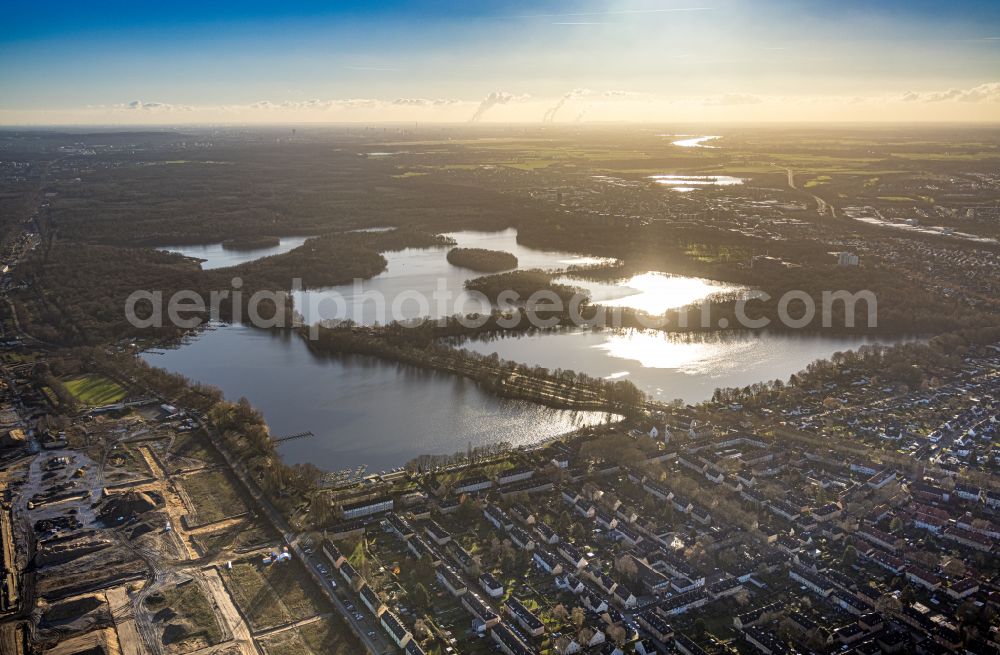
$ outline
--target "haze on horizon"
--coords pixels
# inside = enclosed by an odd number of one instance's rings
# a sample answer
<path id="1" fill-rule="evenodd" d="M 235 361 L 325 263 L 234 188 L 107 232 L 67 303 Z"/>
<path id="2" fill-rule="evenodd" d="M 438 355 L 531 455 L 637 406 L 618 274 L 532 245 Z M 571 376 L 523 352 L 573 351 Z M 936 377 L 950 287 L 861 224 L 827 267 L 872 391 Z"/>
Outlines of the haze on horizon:
<path id="1" fill-rule="evenodd" d="M 388 1 L 375 7 L 363 2 L 241 2 L 195 3 L 184 0 L 159 6 L 125 2 L 21 4 L 6 7 L 0 38 L 0 125 L 101 125 L 416 121 L 423 122 L 620 122 L 927 121 L 1000 122 L 1000 4 L 983 0 L 946 3 L 913 0 L 821 2 L 710 0 L 467 3 Z"/>

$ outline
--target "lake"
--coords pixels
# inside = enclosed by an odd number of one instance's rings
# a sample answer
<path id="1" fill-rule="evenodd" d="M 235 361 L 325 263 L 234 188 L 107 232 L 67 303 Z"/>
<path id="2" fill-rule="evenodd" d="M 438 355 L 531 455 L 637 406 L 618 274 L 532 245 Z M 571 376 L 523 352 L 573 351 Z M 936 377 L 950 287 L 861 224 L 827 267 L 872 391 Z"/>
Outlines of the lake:
<path id="1" fill-rule="evenodd" d="M 737 177 L 724 175 L 688 175 L 664 174 L 649 176 L 656 184 L 668 187 L 673 191 L 688 192 L 700 189 L 722 186 L 733 186 L 743 184 L 746 180 Z"/>
<path id="2" fill-rule="evenodd" d="M 450 454 L 472 446 L 504 441 L 523 446 L 606 420 L 605 414 L 558 410 L 527 402 L 496 398 L 466 379 L 360 356 L 326 358 L 313 355 L 298 335 L 265 331 L 241 325 L 221 325 L 207 330 L 163 354 L 145 353 L 141 356 L 147 363 L 220 388 L 230 401 L 246 396 L 263 414 L 275 436 L 311 431 L 317 436 L 281 443 L 278 450 L 288 464 L 311 462 L 328 471 L 355 468 L 365 463 L 372 472 L 394 468 L 421 454 Z"/>
<path id="3" fill-rule="evenodd" d="M 592 303 L 608 307 L 620 307 L 633 309 L 653 315 L 661 315 L 668 310 L 687 306 L 721 294 L 734 294 L 746 289 L 743 287 L 707 279 L 682 276 L 650 271 L 619 282 L 599 282 L 570 277 L 555 278 L 555 282 L 581 288 L 587 293 Z"/>
<path id="4" fill-rule="evenodd" d="M 383 254 L 387 261 L 387 270 L 372 278 L 355 283 L 320 289 L 313 289 L 292 293 L 295 306 L 307 322 L 347 318 L 364 325 L 424 317 L 438 318 L 459 313 L 486 312 L 490 310 L 464 291 L 464 282 L 485 274 L 450 264 L 445 257 L 452 246 L 429 248 L 411 248 Z M 516 229 L 493 232 L 464 231 L 445 234 L 456 241 L 457 247 L 480 248 L 509 252 L 517 257 L 519 269 L 539 268 L 549 270 L 563 269 L 575 265 L 585 265 L 612 261 L 607 259 L 583 256 L 574 253 L 534 249 L 518 244 Z"/>
<path id="5" fill-rule="evenodd" d="M 654 399 L 666 401 L 679 398 L 690 404 L 710 399 L 715 389 L 721 387 L 739 387 L 780 378 L 784 381 L 817 359 L 825 359 L 838 351 L 852 350 L 877 340 L 863 336 L 771 333 L 735 333 L 683 334 L 644 330 L 591 331 L 584 328 L 523 335 L 514 335 L 486 341 L 464 341 L 459 347 L 483 354 L 497 353 L 502 359 L 553 369 L 569 369 L 608 379 L 628 379 Z"/>
<path id="6" fill-rule="evenodd" d="M 317 357 L 296 334 L 260 330 L 240 325 L 220 325 L 207 330 L 163 354 L 143 353 L 149 363 L 220 388 L 231 401 L 244 396 L 263 413 L 275 436 L 311 431 L 317 436 L 283 443 L 278 448 L 287 463 L 311 462 L 329 471 L 366 465 L 374 472 L 399 466 L 421 454 L 449 454 L 476 445 L 505 441 L 524 446 L 608 419 L 604 414 L 556 410 L 535 404 L 497 398 L 466 379 L 360 356 Z M 865 338 L 828 335 L 736 334 L 680 335 L 649 331 L 606 331 L 568 330 L 463 343 L 461 347 L 527 364 L 581 371 L 600 377 L 629 379 L 655 399 L 697 402 L 710 398 L 716 387 L 739 386 L 776 378 L 786 379 L 816 359 L 872 342 Z M 348 316 L 365 325 L 384 321 L 372 296 L 381 295 L 400 317 L 443 316 L 458 311 L 475 311 L 461 300 L 464 282 L 481 274 L 446 262 L 448 246 L 386 253 L 387 270 L 356 288 L 352 285 L 296 293 L 296 306 L 309 320 Z M 566 278 L 561 281 L 585 288 L 596 303 L 629 307 L 656 314 L 722 293 L 739 292 L 742 288 L 709 280 L 648 271 L 621 282 L 606 283 Z M 564 269 L 568 266 L 608 261 L 569 253 L 528 248 L 517 243 L 515 229 L 498 232 L 459 232 L 448 234 L 461 246 L 508 251 L 518 257 L 520 268 Z M 416 300 L 443 290 L 452 304 L 424 307 Z M 344 306 L 332 308 L 318 301 L 340 296 Z M 185 248 L 185 253 L 203 257 L 208 251 Z M 219 255 L 241 257 L 247 253 L 220 251 Z"/>
<path id="7" fill-rule="evenodd" d="M 704 148 L 714 149 L 716 146 L 707 145 L 705 143 L 722 137 L 716 136 L 698 136 L 683 139 L 672 142 L 672 145 L 681 147 Z"/>
<path id="8" fill-rule="evenodd" d="M 284 253 L 302 245 L 308 237 L 304 236 L 296 237 L 282 237 L 277 246 L 242 250 L 233 250 L 224 248 L 222 243 L 195 245 L 171 246 L 162 246 L 158 249 L 204 260 L 201 265 L 202 270 L 230 267 L 265 257 Z"/>

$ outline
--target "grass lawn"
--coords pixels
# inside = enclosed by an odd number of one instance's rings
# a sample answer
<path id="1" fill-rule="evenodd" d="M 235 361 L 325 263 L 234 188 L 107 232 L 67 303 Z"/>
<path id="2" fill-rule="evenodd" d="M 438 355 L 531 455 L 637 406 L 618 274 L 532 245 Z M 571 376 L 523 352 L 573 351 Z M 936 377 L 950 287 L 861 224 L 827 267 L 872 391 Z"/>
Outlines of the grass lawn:
<path id="1" fill-rule="evenodd" d="M 220 470 L 209 470 L 186 476 L 181 479 L 181 484 L 192 504 L 189 525 L 194 526 L 203 525 L 241 514 L 247 510 L 236 489 L 236 482 Z"/>
<path id="2" fill-rule="evenodd" d="M 314 616 L 321 611 L 314 591 L 306 586 L 305 573 L 296 562 L 280 563 L 264 566 L 255 558 L 234 562 L 232 570 L 222 572 L 237 604 L 249 619 L 255 631 Z"/>
<path id="3" fill-rule="evenodd" d="M 267 655 L 352 655 L 363 652 L 363 648 L 349 632 L 349 629 L 337 620 L 330 619 L 316 621 L 295 629 L 284 631 L 261 641 Z"/>
<path id="4" fill-rule="evenodd" d="M 318 655 L 327 651 L 314 651 L 308 647 L 297 629 L 293 629 L 283 631 L 265 639 L 258 641 L 268 655 Z"/>
<path id="5" fill-rule="evenodd" d="M 340 620 L 330 619 L 309 624 L 299 629 L 300 636 L 315 654 L 346 655 L 360 652 L 359 644 L 346 626 Z"/>
<path id="6" fill-rule="evenodd" d="M 106 377 L 98 374 L 86 374 L 63 379 L 63 383 L 69 392 L 82 404 L 90 406 L 101 406 L 121 401 L 126 396 L 126 391 L 122 386 Z"/>
<path id="7" fill-rule="evenodd" d="M 208 437 L 201 431 L 189 432 L 176 433 L 171 449 L 167 455 L 168 459 L 173 460 L 189 459 L 207 463 L 212 463 L 220 461 L 215 454 L 207 445 Z M 171 465 L 180 468 L 185 462 L 177 461 Z"/>
<path id="8" fill-rule="evenodd" d="M 735 631 L 732 624 L 732 615 L 721 613 L 705 615 L 703 618 L 705 625 L 706 632 L 721 640 L 731 639 L 736 637 Z"/>
<path id="9" fill-rule="evenodd" d="M 232 571 L 222 571 L 224 578 L 236 603 L 250 622 L 252 629 L 258 630 L 279 625 L 290 620 L 288 612 L 278 600 L 276 594 L 260 573 L 256 561 L 245 560 L 233 563 Z"/>
<path id="10" fill-rule="evenodd" d="M 262 521 L 242 521 L 234 526 L 218 531 L 200 534 L 192 537 L 201 550 L 206 553 L 216 553 L 227 547 L 231 546 L 236 549 L 247 548 L 276 541 L 279 536 Z"/>

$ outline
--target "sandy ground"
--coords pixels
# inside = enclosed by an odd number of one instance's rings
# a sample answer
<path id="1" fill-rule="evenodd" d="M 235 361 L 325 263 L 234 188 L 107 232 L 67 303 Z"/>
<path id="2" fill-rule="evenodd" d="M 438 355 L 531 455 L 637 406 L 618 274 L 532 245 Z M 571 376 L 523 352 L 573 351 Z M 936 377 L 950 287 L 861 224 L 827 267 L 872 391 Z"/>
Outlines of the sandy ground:
<path id="1" fill-rule="evenodd" d="M 147 652 L 136 625 L 132 602 L 125 588 L 119 587 L 107 591 L 105 595 L 111 608 L 115 623 L 122 655 L 143 655 Z"/>
<path id="2" fill-rule="evenodd" d="M 204 587 L 209 594 L 217 610 L 217 614 L 233 637 L 233 643 L 238 646 L 242 655 L 259 655 L 258 651 L 248 626 L 234 604 L 217 572 L 213 567 L 202 571 L 200 577 L 204 583 Z"/>
<path id="3" fill-rule="evenodd" d="M 111 580 L 97 595 L 106 600 L 115 626 L 94 631 L 82 623 L 75 635 L 47 653 L 66 655 L 98 646 L 109 655 L 161 655 L 169 650 L 161 643 L 162 627 L 146 606 L 146 600 L 153 593 L 194 578 L 212 604 L 222 633 L 222 642 L 208 647 L 193 642 L 183 655 L 263 655 L 249 627 L 224 585 L 217 568 L 237 557 L 256 557 L 272 549 L 259 547 L 236 555 L 231 542 L 204 555 L 194 540 L 210 533 L 236 533 L 248 520 L 246 516 L 231 517 L 186 530 L 182 518 L 193 513 L 180 482 L 188 472 L 173 472 L 161 463 L 162 452 L 168 452 L 174 438 L 167 437 L 133 441 L 129 438 L 142 423 L 133 419 L 93 426 L 87 452 L 69 449 L 45 451 L 25 463 L 21 471 L 23 483 L 18 486 L 13 510 L 26 525 L 42 519 L 55 519 L 71 513 L 83 524 L 79 529 L 64 529 L 61 536 L 95 540 L 109 545 L 103 551 L 43 567 L 56 586 L 69 584 L 71 576 L 95 575 L 107 571 L 107 558 L 112 556 L 135 563 L 136 572 L 144 577 L 132 583 Z M 163 500 L 156 508 L 119 527 L 104 526 L 99 515 L 106 493 L 119 494 L 138 491 Z M 49 503 L 41 502 L 28 509 L 28 499 L 64 482 L 78 497 Z M 112 467 L 108 459 L 129 448 L 130 470 Z M 323 619 L 321 615 L 274 629 L 268 635 Z M 208 470 L 219 467 L 217 463 L 192 462 L 193 470 Z M 45 466 L 59 457 L 68 458 L 64 466 Z M 103 556 L 105 565 L 94 562 Z"/>
<path id="4" fill-rule="evenodd" d="M 122 655 L 114 630 L 107 628 L 94 631 L 68 639 L 51 649 L 44 651 L 44 655 L 69 655 L 101 647 L 107 655 Z"/>

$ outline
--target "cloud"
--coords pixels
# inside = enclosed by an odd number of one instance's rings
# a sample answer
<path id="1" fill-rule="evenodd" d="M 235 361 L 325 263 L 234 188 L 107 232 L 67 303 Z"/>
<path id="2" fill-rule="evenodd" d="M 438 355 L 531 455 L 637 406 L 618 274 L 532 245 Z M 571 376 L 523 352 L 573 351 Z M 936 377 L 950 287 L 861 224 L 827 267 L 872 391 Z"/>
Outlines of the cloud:
<path id="1" fill-rule="evenodd" d="M 461 101 L 454 99 L 439 98 L 437 99 L 415 98 L 398 98 L 391 101 L 391 104 L 397 106 L 422 107 L 436 107 L 459 104 Z"/>
<path id="2" fill-rule="evenodd" d="M 411 102 L 405 102 L 401 103 L 370 98 L 348 98 L 346 99 L 333 99 L 327 100 L 313 99 L 298 101 L 288 101 L 274 102 L 267 100 L 258 101 L 245 106 L 226 106 L 227 109 L 239 109 L 248 108 L 254 110 L 278 111 L 283 110 L 303 110 L 374 109 L 388 106 L 394 104 L 410 104 L 414 106 L 427 106 L 436 101 L 422 101 L 415 99 Z"/>
<path id="3" fill-rule="evenodd" d="M 130 111 L 155 111 L 160 112 L 183 111 L 190 111 L 194 108 L 183 105 L 176 105 L 159 102 L 147 102 L 140 100 L 133 100 L 127 103 L 113 106 L 116 109 L 124 109 Z"/>
<path id="4" fill-rule="evenodd" d="M 377 99 L 365 98 L 353 98 L 349 99 L 330 101 L 329 108 L 368 109 L 383 106 L 383 101 Z"/>
<path id="5" fill-rule="evenodd" d="M 525 100 L 530 96 L 526 95 L 515 95 L 508 92 L 500 91 L 495 91 L 487 95 L 480 103 L 469 122 L 479 122 L 488 110 L 497 105 L 502 105 Z"/>
<path id="6" fill-rule="evenodd" d="M 730 93 L 719 96 L 705 99 L 702 104 L 713 106 L 731 106 L 759 104 L 763 102 L 763 98 L 755 94 L 735 93 Z"/>
<path id="7" fill-rule="evenodd" d="M 953 101 L 974 103 L 987 102 L 1000 102 L 1000 82 L 989 82 L 967 89 L 950 89 L 942 91 L 924 92 L 907 92 L 898 98 L 905 102 L 921 102 L 928 103 Z"/>
<path id="8" fill-rule="evenodd" d="M 679 120 L 707 118 L 717 120 L 773 121 L 779 116 L 797 117 L 801 120 L 826 120 L 831 117 L 846 120 L 995 120 L 1000 101 L 1000 81 L 962 87 L 919 91 L 874 93 L 870 95 L 772 95 L 725 91 L 711 95 L 682 95 L 638 92 L 613 89 L 573 88 L 559 96 L 535 98 L 496 90 L 479 99 L 444 97 L 406 96 L 335 98 L 261 99 L 256 102 L 185 105 L 155 100 L 130 99 L 114 104 L 91 105 L 63 112 L 67 122 L 182 123 L 303 121 L 307 122 L 387 122 L 406 121 L 455 123 L 465 120 L 473 122 L 485 121 L 497 105 L 519 105 L 505 110 L 503 119 L 524 122 L 541 119 L 546 123 L 590 120 L 609 121 L 656 121 L 669 117 Z M 31 112 L 18 114 L 0 109 L 0 116 L 17 116 L 17 121 L 32 122 Z"/>
<path id="9" fill-rule="evenodd" d="M 964 102 L 1000 102 L 1000 82 L 994 82 L 979 85 L 961 93 L 957 100 Z"/>
<path id="10" fill-rule="evenodd" d="M 151 112 L 161 113 L 184 112 L 219 112 L 226 113 L 302 111 L 325 112 L 360 110 L 403 109 L 409 108 L 420 109 L 446 108 L 473 103 L 451 98 L 410 98 L 402 97 L 391 100 L 367 98 L 317 99 L 272 101 L 265 99 L 246 104 L 201 105 L 193 106 L 137 100 L 110 105 L 89 105 L 87 109 L 123 112 Z"/>

